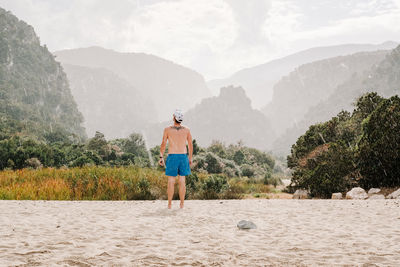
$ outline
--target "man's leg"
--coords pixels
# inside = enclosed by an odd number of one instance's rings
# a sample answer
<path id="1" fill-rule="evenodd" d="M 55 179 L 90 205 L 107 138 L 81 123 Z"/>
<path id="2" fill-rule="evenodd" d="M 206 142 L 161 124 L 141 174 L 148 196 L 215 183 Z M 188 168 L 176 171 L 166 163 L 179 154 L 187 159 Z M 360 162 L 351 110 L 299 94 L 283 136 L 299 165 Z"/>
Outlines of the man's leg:
<path id="1" fill-rule="evenodd" d="M 171 209 L 171 203 L 174 192 L 175 177 L 171 176 L 168 176 L 168 184 L 167 188 L 168 200 L 168 209 Z"/>
<path id="2" fill-rule="evenodd" d="M 179 187 L 179 192 L 180 204 L 180 208 L 183 208 L 184 206 L 184 202 L 186 189 L 185 180 L 185 176 L 179 176 L 179 181 L 178 179 Z"/>

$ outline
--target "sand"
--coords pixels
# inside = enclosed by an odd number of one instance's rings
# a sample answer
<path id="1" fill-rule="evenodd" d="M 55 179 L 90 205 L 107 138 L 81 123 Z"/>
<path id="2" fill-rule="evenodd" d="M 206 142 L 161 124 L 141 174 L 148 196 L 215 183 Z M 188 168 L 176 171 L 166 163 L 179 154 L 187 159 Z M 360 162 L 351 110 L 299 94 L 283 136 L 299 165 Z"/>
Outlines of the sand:
<path id="1" fill-rule="evenodd" d="M 239 200 L 187 201 L 185 209 L 178 210 L 178 202 L 174 202 L 173 210 L 166 210 L 166 201 L 113 201 L 108 202 L 92 201 L 59 202 L 55 201 L 0 201 L 0 266 L 222 266 L 336 266 L 340 265 L 357 266 L 400 266 L 400 200 L 278 200 L 250 199 Z M 242 219 L 254 222 L 258 228 L 254 230 L 238 230 L 235 224 Z"/>

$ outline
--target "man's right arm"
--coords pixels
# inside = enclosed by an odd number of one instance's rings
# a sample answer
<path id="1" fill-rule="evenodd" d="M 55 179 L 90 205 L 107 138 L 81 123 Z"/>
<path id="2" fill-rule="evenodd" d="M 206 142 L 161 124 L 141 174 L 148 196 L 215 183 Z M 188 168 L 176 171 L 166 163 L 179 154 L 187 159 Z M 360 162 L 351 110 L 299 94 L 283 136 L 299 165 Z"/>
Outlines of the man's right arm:
<path id="1" fill-rule="evenodd" d="M 167 132 L 167 128 L 165 128 L 164 131 L 162 141 L 160 148 L 160 157 L 163 157 L 166 147 L 168 137 Z"/>

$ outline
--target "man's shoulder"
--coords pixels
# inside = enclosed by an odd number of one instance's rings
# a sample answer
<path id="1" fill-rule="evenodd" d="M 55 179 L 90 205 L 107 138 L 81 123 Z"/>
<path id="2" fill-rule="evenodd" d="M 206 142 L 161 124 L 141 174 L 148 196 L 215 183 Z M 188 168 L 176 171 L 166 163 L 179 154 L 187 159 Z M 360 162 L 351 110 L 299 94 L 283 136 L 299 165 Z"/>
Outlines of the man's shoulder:
<path id="1" fill-rule="evenodd" d="M 181 125 L 182 128 L 186 130 L 190 131 L 190 128 L 185 125 Z"/>

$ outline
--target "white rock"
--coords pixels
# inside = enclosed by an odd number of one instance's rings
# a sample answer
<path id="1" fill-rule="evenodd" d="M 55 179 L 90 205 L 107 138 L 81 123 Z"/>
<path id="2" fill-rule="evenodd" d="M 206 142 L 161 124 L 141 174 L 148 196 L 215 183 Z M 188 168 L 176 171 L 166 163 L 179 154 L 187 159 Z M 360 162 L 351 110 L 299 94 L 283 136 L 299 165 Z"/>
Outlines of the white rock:
<path id="1" fill-rule="evenodd" d="M 293 199 L 307 199 L 308 197 L 308 191 L 303 189 L 297 189 L 293 195 Z"/>
<path id="2" fill-rule="evenodd" d="M 400 189 L 397 190 L 388 195 L 386 198 L 391 199 L 400 199 Z"/>
<path id="3" fill-rule="evenodd" d="M 385 199 L 385 196 L 381 194 L 375 194 L 371 195 L 368 199 L 370 200 L 374 200 Z"/>
<path id="4" fill-rule="evenodd" d="M 342 193 L 333 193 L 332 195 L 332 199 L 342 199 L 343 198 Z"/>
<path id="5" fill-rule="evenodd" d="M 252 229 L 256 229 L 257 227 L 253 222 L 244 220 L 242 220 L 238 222 L 237 227 L 240 229 L 245 229 L 243 230 Z"/>
<path id="6" fill-rule="evenodd" d="M 368 194 L 365 191 L 365 190 L 360 187 L 354 187 L 356 188 L 352 188 L 349 192 L 346 193 L 346 199 L 364 199 L 368 198 Z"/>
<path id="7" fill-rule="evenodd" d="M 378 188 L 372 188 L 371 189 L 370 188 L 368 192 L 369 196 L 371 194 L 376 194 L 380 192 L 382 190 Z"/>

